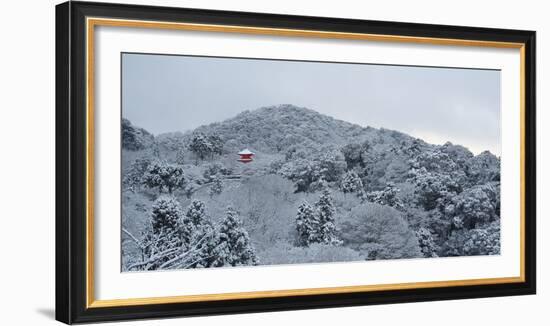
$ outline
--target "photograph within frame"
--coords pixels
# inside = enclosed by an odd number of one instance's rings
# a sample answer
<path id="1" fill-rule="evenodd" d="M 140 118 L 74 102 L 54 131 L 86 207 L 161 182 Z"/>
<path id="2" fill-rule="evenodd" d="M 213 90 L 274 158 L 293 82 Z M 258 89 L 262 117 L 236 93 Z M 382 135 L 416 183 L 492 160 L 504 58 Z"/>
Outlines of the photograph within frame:
<path id="1" fill-rule="evenodd" d="M 500 70 L 485 69 L 413 66 L 133 53 L 122 53 L 122 93 L 122 215 L 121 268 L 123 272 L 192 268 L 339 262 L 364 260 L 430 258 L 500 254 Z"/>
<path id="2" fill-rule="evenodd" d="M 273 311 L 488 297 L 536 294 L 536 31 L 364 20 L 178 8 L 168 8 L 115 4 L 66 2 L 56 6 L 56 319 L 68 324 L 76 323 L 185 316 Z M 507 224 L 502 227 L 502 251 L 500 256 L 484 256 L 443 259 L 405 259 L 351 263 L 279 265 L 247 268 L 213 268 L 206 270 L 178 270 L 162 273 L 120 273 L 120 236 L 127 236 L 120 229 L 119 209 L 109 212 L 108 207 L 120 207 L 120 177 L 111 178 L 104 182 L 95 182 L 99 171 L 120 172 L 120 141 L 111 142 L 120 136 L 120 91 L 118 86 L 120 74 L 120 54 L 131 48 L 119 48 L 111 57 L 118 67 L 108 71 L 109 80 L 103 80 L 97 50 L 114 50 L 128 39 L 120 38 L 108 47 L 97 46 L 98 28 L 104 26 L 134 30 L 140 34 L 141 44 L 154 44 L 156 38 L 143 43 L 148 30 L 218 32 L 228 37 L 232 34 L 292 36 L 305 40 L 311 38 L 396 42 L 400 44 L 400 55 L 408 57 L 410 47 L 424 44 L 463 48 L 515 49 L 519 55 L 511 77 L 506 68 L 502 70 L 502 116 L 504 129 L 509 118 L 515 123 L 514 132 L 502 132 L 503 145 L 512 140 L 518 147 L 514 157 L 514 173 L 519 183 L 513 187 L 517 192 L 516 198 L 505 199 L 508 186 L 508 145 L 504 146 L 502 171 L 503 189 L 502 221 L 507 223 L 509 214 L 516 214 L 518 210 L 506 208 L 511 202 L 519 206 L 518 245 L 509 246 L 511 238 Z M 182 291 L 155 293 L 162 280 L 186 280 L 190 274 L 201 275 L 224 273 L 243 275 L 246 284 L 277 281 L 269 276 L 260 279 L 250 275 L 273 269 L 316 269 L 322 273 L 339 266 L 351 271 L 357 266 L 372 267 L 393 264 L 445 265 L 470 260 L 503 258 L 512 251 L 519 253 L 518 275 L 510 274 L 489 278 L 448 279 L 444 280 L 430 278 L 420 282 L 390 283 L 356 281 L 345 286 L 318 287 L 307 282 L 277 290 L 246 292 L 223 289 L 227 279 L 210 278 L 213 294 L 187 295 Z M 105 285 L 103 277 L 106 251 L 114 258 L 110 270 L 116 282 Z M 98 114 L 98 104 L 106 98 L 100 94 L 108 84 L 114 101 Z M 106 223 L 113 225 L 108 232 L 114 231 L 116 241 L 107 243 L 100 237 Z M 166 50 L 138 47 L 140 52 L 186 53 L 179 50 Z M 117 148 L 107 156 L 95 153 L 105 145 Z M 437 65 L 438 57 L 425 57 L 420 61 L 429 66 Z M 118 281 L 131 278 L 145 282 L 136 286 Z M 144 285 L 141 294 L 123 294 Z M 193 43 L 166 44 L 180 49 Z M 444 66 L 464 66 L 452 60 Z M 105 133 L 105 125 L 114 126 L 112 132 Z M 401 274 L 409 274 L 406 269 L 392 269 Z M 105 290 L 113 291 L 110 296 L 102 296 Z M 248 48 L 242 47 L 243 56 L 247 56 Z M 168 282 L 172 291 L 176 283 Z M 518 95 L 507 99 L 510 93 Z"/>

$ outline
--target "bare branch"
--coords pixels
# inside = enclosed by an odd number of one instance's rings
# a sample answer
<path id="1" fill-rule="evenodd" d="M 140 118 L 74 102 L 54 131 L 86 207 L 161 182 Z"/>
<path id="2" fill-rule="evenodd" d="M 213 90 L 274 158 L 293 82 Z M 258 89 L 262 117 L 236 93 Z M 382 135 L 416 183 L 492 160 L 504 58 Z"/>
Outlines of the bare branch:
<path id="1" fill-rule="evenodd" d="M 143 244 L 133 235 L 126 229 L 123 226 L 122 228 L 122 232 L 123 232 L 131 238 L 139 247 L 143 247 Z"/>

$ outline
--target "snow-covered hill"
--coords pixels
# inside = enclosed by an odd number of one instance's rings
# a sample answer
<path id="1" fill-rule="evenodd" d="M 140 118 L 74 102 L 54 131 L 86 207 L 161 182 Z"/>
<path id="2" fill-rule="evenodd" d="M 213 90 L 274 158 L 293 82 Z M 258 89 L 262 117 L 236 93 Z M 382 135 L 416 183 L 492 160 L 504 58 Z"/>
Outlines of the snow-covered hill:
<path id="1" fill-rule="evenodd" d="M 261 264 L 295 263 L 447 256 L 499 254 L 500 250 L 500 159 L 487 151 L 475 156 L 465 147 L 454 144 L 434 145 L 397 131 L 365 127 L 332 118 L 309 109 L 286 104 L 242 112 L 233 118 L 203 126 L 187 132 L 172 132 L 154 136 L 123 119 L 123 151 L 122 155 L 123 191 L 123 227 L 136 238 L 141 234 L 151 237 L 151 221 L 159 218 L 152 208 L 169 202 L 176 218 L 199 201 L 205 209 L 201 216 L 212 224 L 207 228 L 215 230 L 218 223 L 224 223 L 228 205 L 231 219 L 239 219 L 250 238 L 251 247 Z M 129 237 L 123 242 L 123 263 L 134 262 L 144 255 Z M 314 229 L 306 223 L 319 223 L 320 209 L 327 220 L 322 229 L 326 234 L 304 234 Z M 237 153 L 246 147 L 256 154 L 250 164 L 239 163 Z M 218 261 L 215 266 L 224 266 Z"/>

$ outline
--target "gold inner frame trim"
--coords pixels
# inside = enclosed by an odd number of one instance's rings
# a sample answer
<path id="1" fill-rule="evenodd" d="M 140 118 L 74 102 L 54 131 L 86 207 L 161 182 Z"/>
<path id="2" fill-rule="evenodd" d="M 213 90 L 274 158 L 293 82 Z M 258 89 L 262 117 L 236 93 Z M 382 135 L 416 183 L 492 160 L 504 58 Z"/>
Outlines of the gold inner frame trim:
<path id="1" fill-rule="evenodd" d="M 281 297 L 379 291 L 460 286 L 468 286 L 525 282 L 525 44 L 521 43 L 454 39 L 375 34 L 352 33 L 293 29 L 270 28 L 243 26 L 185 23 L 87 17 L 86 22 L 86 56 L 87 96 L 86 100 L 87 134 L 87 173 L 86 188 L 87 194 L 86 239 L 86 308 L 94 308 L 207 301 Z M 103 26 L 213 32 L 249 34 L 292 37 L 304 37 L 408 43 L 455 46 L 465 46 L 519 49 L 520 53 L 520 195 L 520 276 L 495 278 L 419 282 L 316 288 L 245 292 L 173 296 L 119 299 L 107 300 L 96 300 L 94 293 L 94 137 L 94 104 L 94 34 L 96 26 Z"/>

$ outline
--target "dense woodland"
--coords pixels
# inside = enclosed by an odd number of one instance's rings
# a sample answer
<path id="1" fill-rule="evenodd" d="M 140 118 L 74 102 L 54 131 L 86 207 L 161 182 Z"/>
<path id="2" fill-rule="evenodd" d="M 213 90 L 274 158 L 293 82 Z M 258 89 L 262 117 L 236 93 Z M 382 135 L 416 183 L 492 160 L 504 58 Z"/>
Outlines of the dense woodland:
<path id="1" fill-rule="evenodd" d="M 122 123 L 122 215 L 122 267 L 124 271 L 275 264 L 482 255 L 500 254 L 500 159 L 487 151 L 474 156 L 467 148 L 454 144 L 434 145 L 396 131 L 363 127 L 326 116 L 311 110 L 290 105 L 282 105 L 243 112 L 231 119 L 200 127 L 191 131 L 154 135 L 124 119 Z M 255 153 L 253 162 L 246 164 L 237 161 L 237 153 L 245 147 Z"/>

